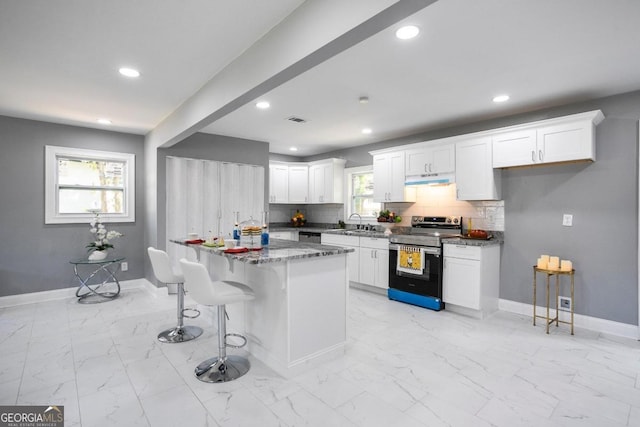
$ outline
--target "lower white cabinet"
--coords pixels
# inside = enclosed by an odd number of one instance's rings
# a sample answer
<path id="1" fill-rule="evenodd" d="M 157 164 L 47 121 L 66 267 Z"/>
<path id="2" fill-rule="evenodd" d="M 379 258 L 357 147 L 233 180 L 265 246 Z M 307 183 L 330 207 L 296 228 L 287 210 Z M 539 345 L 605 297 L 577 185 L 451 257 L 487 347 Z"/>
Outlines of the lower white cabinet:
<path id="1" fill-rule="evenodd" d="M 268 233 L 270 238 L 286 240 L 298 241 L 298 232 L 296 231 L 272 231 Z"/>
<path id="2" fill-rule="evenodd" d="M 374 286 L 379 288 L 388 289 L 389 259 L 388 239 L 384 238 L 360 237 L 359 269 L 360 273 L 359 282 L 367 285 Z"/>
<path id="3" fill-rule="evenodd" d="M 480 246 L 475 246 L 448 244 L 444 244 L 443 301 L 447 304 L 446 309 L 454 309 L 452 305 L 473 310 L 482 317 L 498 310 L 499 288 L 500 252 L 500 245 Z"/>
<path id="4" fill-rule="evenodd" d="M 356 282 L 384 289 L 388 289 L 389 256 L 389 242 L 387 238 L 364 237 L 339 235 L 324 233 L 320 237 L 323 244 L 353 248 L 355 251 L 348 254 L 349 281 Z"/>
<path id="5" fill-rule="evenodd" d="M 348 247 L 354 249 L 354 252 L 349 252 L 347 257 L 349 280 L 355 282 L 360 282 L 359 272 L 360 268 L 359 269 L 360 238 L 357 236 L 348 236 L 323 233 L 321 235 L 321 244 L 331 245 L 335 246 Z"/>

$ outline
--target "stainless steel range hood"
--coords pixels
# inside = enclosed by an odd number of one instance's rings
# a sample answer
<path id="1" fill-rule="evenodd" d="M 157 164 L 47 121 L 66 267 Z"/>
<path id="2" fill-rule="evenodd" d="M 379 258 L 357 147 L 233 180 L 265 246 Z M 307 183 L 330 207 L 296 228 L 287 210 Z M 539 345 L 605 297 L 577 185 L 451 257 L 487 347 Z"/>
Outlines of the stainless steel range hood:
<path id="1" fill-rule="evenodd" d="M 445 185 L 455 183 L 455 173 L 446 173 L 444 174 L 424 174 L 420 175 L 406 176 L 405 181 L 405 186 L 420 185 Z"/>

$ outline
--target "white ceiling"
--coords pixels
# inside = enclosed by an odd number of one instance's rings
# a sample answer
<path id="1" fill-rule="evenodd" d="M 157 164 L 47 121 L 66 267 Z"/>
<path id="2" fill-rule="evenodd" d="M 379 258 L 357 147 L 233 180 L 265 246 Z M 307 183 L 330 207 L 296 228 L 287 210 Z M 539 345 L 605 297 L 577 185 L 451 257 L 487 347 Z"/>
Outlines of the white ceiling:
<path id="1" fill-rule="evenodd" d="M 270 152 L 288 154 L 290 145 L 299 147 L 298 156 L 310 155 L 448 126 L 640 89 L 639 1 L 621 0 L 441 0 L 259 97 L 272 103 L 269 110 L 257 110 L 252 101 L 207 126 L 201 131 L 270 142 Z M 97 117 L 110 117 L 114 123 L 109 129 L 146 134 L 212 78 L 301 4 L 300 0 L 257 1 L 154 1 L 1 1 L 0 8 L 0 114 L 94 127 Z M 422 30 L 416 40 L 399 41 L 392 34 L 403 23 L 417 24 Z M 120 65 L 137 66 L 144 74 L 136 81 L 125 80 L 115 72 Z M 508 92 L 511 101 L 494 105 L 492 96 Z M 300 125 L 284 119 L 296 115 L 309 121 Z M 373 128 L 371 136 L 359 133 L 363 126 Z M 369 96 L 369 104 L 359 104 L 358 97 Z"/>

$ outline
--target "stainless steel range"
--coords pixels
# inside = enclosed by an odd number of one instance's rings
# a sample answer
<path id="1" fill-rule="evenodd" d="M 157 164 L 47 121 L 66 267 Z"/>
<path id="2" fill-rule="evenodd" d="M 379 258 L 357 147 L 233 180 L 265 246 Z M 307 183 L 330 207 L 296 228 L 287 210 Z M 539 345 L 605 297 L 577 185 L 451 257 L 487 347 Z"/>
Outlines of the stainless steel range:
<path id="1" fill-rule="evenodd" d="M 389 299 L 400 301 L 440 311 L 444 306 L 442 299 L 442 277 L 443 267 L 442 244 L 443 239 L 460 236 L 462 229 L 462 218 L 453 216 L 413 216 L 411 220 L 411 229 L 405 234 L 395 234 L 390 237 L 389 268 L 389 286 L 388 295 Z"/>

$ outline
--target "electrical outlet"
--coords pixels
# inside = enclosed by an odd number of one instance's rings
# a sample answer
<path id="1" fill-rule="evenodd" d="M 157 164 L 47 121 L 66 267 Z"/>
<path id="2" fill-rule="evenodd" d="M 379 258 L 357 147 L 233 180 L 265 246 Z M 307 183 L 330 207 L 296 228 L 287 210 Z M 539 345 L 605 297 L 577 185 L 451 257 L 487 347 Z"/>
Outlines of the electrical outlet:
<path id="1" fill-rule="evenodd" d="M 563 216 L 563 220 L 562 225 L 565 226 L 572 226 L 573 216 L 572 214 L 564 214 Z"/>
<path id="2" fill-rule="evenodd" d="M 571 311 L 571 298 L 569 297 L 560 296 L 559 299 L 559 309 L 567 311 Z"/>
<path id="3" fill-rule="evenodd" d="M 128 271 L 128 262 L 122 262 L 121 265 L 121 271 Z"/>

